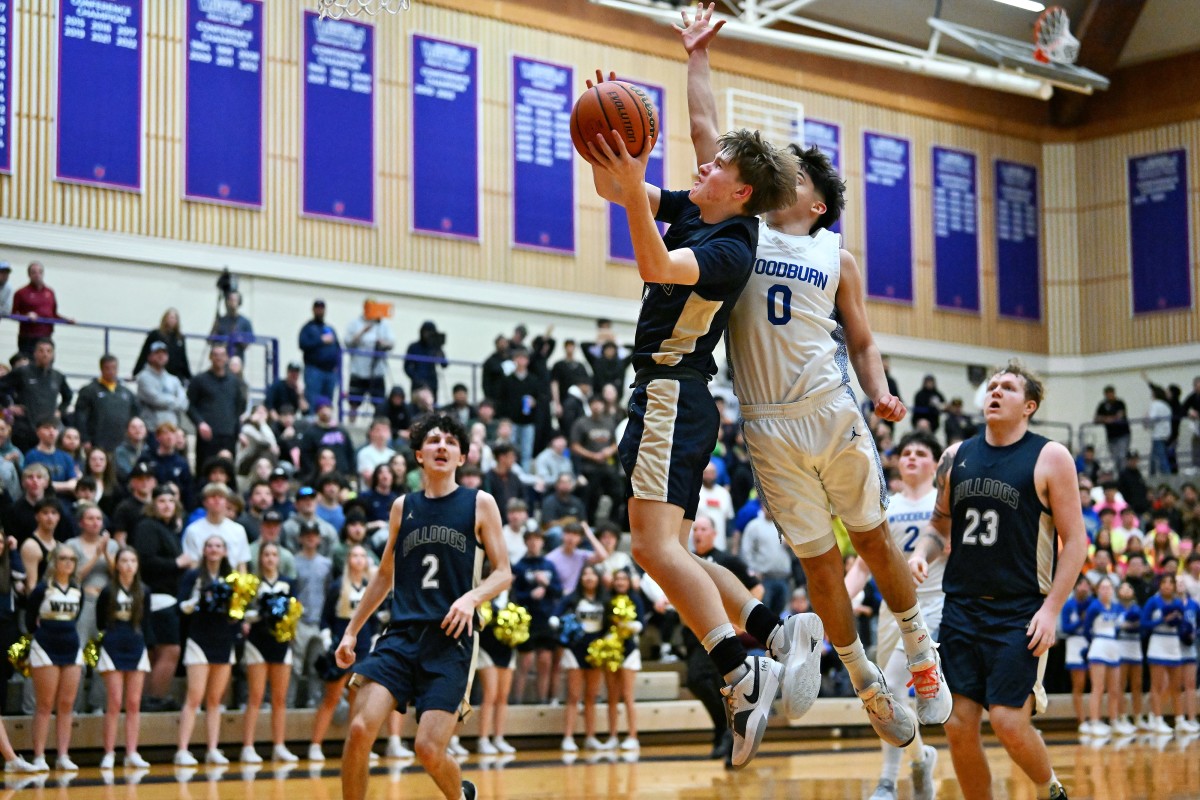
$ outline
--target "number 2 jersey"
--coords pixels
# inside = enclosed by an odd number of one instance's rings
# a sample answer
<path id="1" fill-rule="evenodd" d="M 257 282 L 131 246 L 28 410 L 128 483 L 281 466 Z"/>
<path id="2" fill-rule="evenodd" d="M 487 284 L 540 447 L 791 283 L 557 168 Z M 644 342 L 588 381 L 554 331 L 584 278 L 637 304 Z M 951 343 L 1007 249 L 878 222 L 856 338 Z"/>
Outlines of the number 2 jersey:
<path id="1" fill-rule="evenodd" d="M 982 434 L 962 442 L 955 455 L 949 478 L 951 521 L 951 550 L 944 573 L 943 587 L 948 596 L 1007 598 L 1045 595 L 1050 591 L 1057 555 L 1056 534 L 1050 513 L 1038 496 L 1034 474 L 1040 453 L 1049 440 L 1028 431 L 1018 442 L 1002 447 L 989 446 Z"/>
<path id="2" fill-rule="evenodd" d="M 431 498 L 420 491 L 404 496 L 402 518 L 394 550 L 394 579 L 391 620 L 391 627 L 414 623 L 441 623 L 454 601 L 479 584 L 485 552 L 476 535 L 476 502 L 478 490 L 459 487 L 445 497 Z"/>
<path id="3" fill-rule="evenodd" d="M 760 221 L 753 272 L 731 315 L 727 339 L 729 356 L 733 366 L 734 388 L 740 402 L 747 405 L 784 404 L 849 383 L 849 360 L 843 332 L 836 310 L 836 295 L 840 280 L 840 236 L 824 228 L 811 235 L 784 234 L 770 228 L 765 221 Z"/>
<path id="4" fill-rule="evenodd" d="M 935 506 L 937 493 L 932 486 L 926 494 L 915 500 L 908 499 L 901 493 L 892 494 L 887 507 L 887 518 L 890 533 L 906 560 L 911 556 L 922 532 L 928 527 Z M 943 593 L 943 578 L 946 567 L 946 559 L 940 558 L 930 564 L 926 580 L 915 588 L 919 595 L 933 595 Z"/>

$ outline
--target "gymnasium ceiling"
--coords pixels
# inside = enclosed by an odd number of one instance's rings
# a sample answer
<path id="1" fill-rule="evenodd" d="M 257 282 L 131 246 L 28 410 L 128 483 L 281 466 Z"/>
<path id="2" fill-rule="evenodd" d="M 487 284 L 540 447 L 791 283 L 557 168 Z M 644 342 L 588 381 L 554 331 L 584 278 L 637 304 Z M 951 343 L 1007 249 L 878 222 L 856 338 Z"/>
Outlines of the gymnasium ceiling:
<path id="1" fill-rule="evenodd" d="M 1101 22 L 1108 30 L 1092 32 L 1091 48 L 1128 36 L 1116 57 L 1115 66 L 1119 68 L 1200 50 L 1200 0 L 1057 0 L 1047 0 L 1046 5 L 1058 4 L 1068 12 L 1073 33 L 1078 36 L 1090 5 L 1105 14 Z M 936 12 L 937 0 L 813 0 L 795 12 L 801 16 L 917 46 L 928 45 L 931 31 L 925 20 Z M 1039 14 L 991 0 L 941 0 L 941 18 L 1024 41 L 1031 41 L 1033 26 Z M 975 58 L 967 48 L 943 39 L 940 50 L 958 56 Z M 1086 39 L 1080 62 L 1087 65 L 1088 43 Z M 1124 23 L 1130 14 L 1136 16 L 1131 32 Z"/>

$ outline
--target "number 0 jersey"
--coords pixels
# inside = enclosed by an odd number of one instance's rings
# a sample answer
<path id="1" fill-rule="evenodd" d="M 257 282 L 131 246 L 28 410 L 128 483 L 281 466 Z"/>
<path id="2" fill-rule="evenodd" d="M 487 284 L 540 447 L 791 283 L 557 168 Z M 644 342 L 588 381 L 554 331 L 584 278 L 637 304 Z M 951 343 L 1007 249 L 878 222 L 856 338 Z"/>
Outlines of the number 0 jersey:
<path id="1" fill-rule="evenodd" d="M 929 525 L 935 505 L 937 492 L 932 486 L 926 494 L 915 500 L 910 500 L 901 493 L 892 494 L 887 507 L 887 517 L 890 533 L 906 560 L 911 556 L 922 533 Z M 946 558 L 939 558 L 930 565 L 926 580 L 916 587 L 917 593 L 922 595 L 942 593 L 943 589 L 943 579 L 946 562 Z"/>
<path id="2" fill-rule="evenodd" d="M 840 236 L 823 228 L 812 235 L 793 235 L 776 232 L 760 219 L 754 269 L 730 317 L 728 347 L 733 370 L 735 392 L 743 405 L 786 404 L 849 382 L 848 354 L 836 309 L 836 295 L 840 280 Z"/>
<path id="3" fill-rule="evenodd" d="M 484 551 L 476 535 L 476 501 L 478 490 L 460 487 L 445 497 L 429 498 L 422 492 L 413 492 L 403 498 L 403 515 L 394 549 L 394 579 L 391 624 L 441 622 L 455 601 L 480 583 Z"/>
<path id="4" fill-rule="evenodd" d="M 963 442 L 955 455 L 949 478 L 951 521 L 951 551 L 944 574 L 943 586 L 948 596 L 1009 598 L 1045 595 L 1050 591 L 1056 559 L 1056 534 L 1050 513 L 1037 494 L 1034 472 L 1040 453 L 1049 440 L 1028 431 L 1019 441 L 1001 448 L 987 444 L 983 433 Z"/>

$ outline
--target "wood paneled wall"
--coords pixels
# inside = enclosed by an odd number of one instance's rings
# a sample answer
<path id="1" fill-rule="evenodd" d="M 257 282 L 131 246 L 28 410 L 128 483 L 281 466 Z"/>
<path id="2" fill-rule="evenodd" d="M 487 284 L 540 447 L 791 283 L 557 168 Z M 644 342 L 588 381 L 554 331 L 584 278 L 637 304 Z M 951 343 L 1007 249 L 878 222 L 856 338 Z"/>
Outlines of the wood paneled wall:
<path id="1" fill-rule="evenodd" d="M 53 182 L 56 0 L 26 0 L 17 6 L 15 40 L 14 175 L 0 177 L 0 214 L 17 219 L 441 275 L 623 298 L 637 297 L 641 285 L 633 268 L 605 262 L 606 212 L 581 161 L 576 171 L 578 254 L 575 258 L 511 250 L 509 56 L 515 52 L 573 65 L 579 84 L 596 65 L 664 85 L 667 93 L 668 183 L 686 186 L 693 170 L 685 104 L 685 69 L 679 52 L 624 51 L 598 42 L 516 24 L 505 3 L 414 2 L 407 14 L 377 17 L 378 225 L 366 227 L 301 218 L 298 211 L 301 108 L 301 9 L 310 2 L 266 0 L 265 204 L 259 212 L 182 201 L 182 93 L 184 4 L 173 0 L 147 0 L 145 178 L 140 195 Z M 1045 145 L 1035 137 L 1011 133 L 1018 127 L 999 110 L 964 109 L 965 123 L 871 102 L 870 86 L 855 100 L 726 71 L 714 75 L 718 92 L 732 86 L 803 102 L 809 115 L 841 124 L 849 206 L 845 223 L 846 247 L 862 260 L 862 129 L 902 135 L 913 142 L 915 305 L 911 308 L 872 303 L 870 312 L 876 331 L 977 346 L 998 346 L 1031 353 L 1070 354 L 1195 339 L 1197 318 L 1126 321 L 1129 295 L 1118 244 L 1124 154 L 1149 150 L 1156 134 L 1127 136 L 1095 143 Z M 482 241 L 478 244 L 409 235 L 409 79 L 408 37 L 413 30 L 479 44 L 482 108 Z M 1046 259 L 1042 325 L 1001 320 L 996 313 L 992 163 L 996 157 L 1043 165 Z M 933 306 L 933 251 L 930 148 L 935 144 L 971 150 L 978 156 L 982 315 L 937 312 Z M 1199 125 L 1185 135 L 1194 146 Z M 1121 313 L 1092 313 L 1098 305 Z M 337 282 L 334 275 L 304 277 Z M 1042 154 L 1059 149 L 1044 165 Z"/>

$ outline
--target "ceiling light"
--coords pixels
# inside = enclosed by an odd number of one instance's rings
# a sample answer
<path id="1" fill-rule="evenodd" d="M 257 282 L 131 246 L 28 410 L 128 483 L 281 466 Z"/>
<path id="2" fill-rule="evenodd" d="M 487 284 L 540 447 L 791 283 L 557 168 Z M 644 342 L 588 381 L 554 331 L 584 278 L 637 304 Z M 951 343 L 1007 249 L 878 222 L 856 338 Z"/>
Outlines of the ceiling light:
<path id="1" fill-rule="evenodd" d="M 1032 12 L 1042 12 L 1045 8 L 1044 4 L 1035 0 L 995 0 L 998 2 Z"/>

